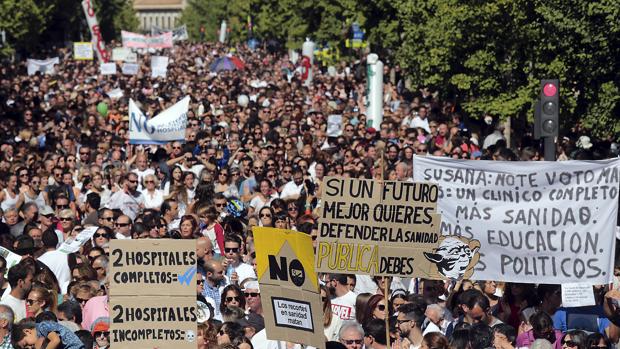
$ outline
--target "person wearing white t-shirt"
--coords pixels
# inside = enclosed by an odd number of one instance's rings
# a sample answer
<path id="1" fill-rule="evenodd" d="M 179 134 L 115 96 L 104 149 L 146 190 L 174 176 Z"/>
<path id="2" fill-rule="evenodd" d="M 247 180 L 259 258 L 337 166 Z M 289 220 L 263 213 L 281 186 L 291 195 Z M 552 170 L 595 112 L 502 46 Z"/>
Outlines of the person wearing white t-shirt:
<path id="1" fill-rule="evenodd" d="M 34 278 L 33 274 L 26 265 L 22 263 L 18 263 L 9 269 L 8 275 L 8 279 L 11 289 L 10 293 L 5 291 L 0 301 L 0 304 L 10 306 L 14 313 L 14 321 L 18 322 L 26 317 L 26 298 L 32 287 L 33 279 Z"/>
<path id="2" fill-rule="evenodd" d="M 138 177 L 139 185 L 137 190 L 142 191 L 144 188 L 142 184 L 144 179 L 147 175 L 154 175 L 155 171 L 151 168 L 148 167 L 148 159 L 146 153 L 141 153 L 136 156 L 135 162 L 137 167 L 130 172 L 135 173 Z"/>
<path id="3" fill-rule="evenodd" d="M 226 235 L 224 242 L 224 258 L 222 262 L 226 269 L 226 275 L 230 283 L 240 284 L 244 280 L 248 278 L 257 278 L 253 268 L 248 264 L 242 262 L 241 257 L 241 246 L 242 242 L 240 237 L 236 235 Z"/>
<path id="4" fill-rule="evenodd" d="M 332 290 L 335 296 L 331 301 L 332 313 L 336 314 L 343 320 L 355 320 L 355 307 L 357 295 L 351 291 L 348 285 L 347 280 L 348 277 L 353 277 L 353 275 L 341 274 L 331 274 L 328 285 Z"/>
<path id="5" fill-rule="evenodd" d="M 67 287 L 70 282 L 72 277 L 68 262 L 68 255 L 55 249 L 58 244 L 58 238 L 55 232 L 51 230 L 46 230 L 42 235 L 42 242 L 43 246 L 47 251 L 37 259 L 47 266 L 54 274 L 60 286 L 62 294 L 67 294 Z"/>
<path id="6" fill-rule="evenodd" d="M 296 166 L 293 170 L 293 180 L 285 184 L 280 194 L 280 198 L 286 201 L 289 200 L 296 200 L 301 196 L 301 192 L 304 187 L 304 177 L 303 170 Z"/>

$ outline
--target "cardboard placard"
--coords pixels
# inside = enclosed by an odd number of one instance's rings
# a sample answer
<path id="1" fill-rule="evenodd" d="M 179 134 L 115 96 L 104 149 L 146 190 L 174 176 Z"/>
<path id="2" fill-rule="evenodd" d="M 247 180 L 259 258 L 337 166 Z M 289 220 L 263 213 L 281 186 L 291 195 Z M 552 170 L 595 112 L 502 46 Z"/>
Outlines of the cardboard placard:
<path id="1" fill-rule="evenodd" d="M 197 317 L 197 305 L 195 295 L 190 297 L 168 297 L 164 298 L 151 296 L 121 296 L 111 297 L 110 303 L 111 309 L 110 314 L 111 324 L 110 339 L 112 343 L 111 347 L 124 349 L 153 348 L 196 349 Z"/>
<path id="2" fill-rule="evenodd" d="M 110 327 L 112 347 L 117 348 L 195 348 L 197 323 L 196 280 L 197 269 L 196 265 L 195 240 L 148 239 L 144 240 L 112 240 L 110 244 L 110 279 L 111 327 Z"/>
<path id="3" fill-rule="evenodd" d="M 94 58 L 94 51 L 92 42 L 74 42 L 74 46 L 73 51 L 75 60 L 93 60 Z"/>
<path id="4" fill-rule="evenodd" d="M 124 63 L 122 66 L 122 73 L 125 75 L 137 75 L 137 74 L 139 70 L 139 65 L 134 63 Z"/>
<path id="5" fill-rule="evenodd" d="M 435 266 L 424 253 L 433 253 L 438 249 L 441 242 L 439 233 L 441 218 L 435 211 L 438 192 L 438 186 L 432 184 L 395 181 L 387 181 L 381 182 L 370 180 L 327 177 L 324 182 L 322 197 L 322 210 L 319 220 L 319 232 L 316 259 L 317 270 L 322 272 L 414 277 L 438 277 Z"/>
<path id="6" fill-rule="evenodd" d="M 280 340 L 313 346 L 319 348 L 325 348 L 325 341 L 323 327 L 323 314 L 317 275 L 314 269 L 314 260 L 311 236 L 300 232 L 272 228 L 254 227 L 253 231 L 256 252 L 257 272 L 261 293 L 261 300 L 264 310 L 264 315 L 267 338 L 274 340 Z"/>
<path id="7" fill-rule="evenodd" d="M 172 240 L 168 239 L 148 240 L 115 240 L 110 241 L 110 278 L 110 296 L 144 295 L 163 296 L 195 296 L 196 288 L 196 265 L 195 240 Z"/>
<path id="8" fill-rule="evenodd" d="M 100 66 L 100 73 L 103 75 L 112 75 L 116 74 L 116 63 L 112 62 L 108 63 L 102 63 Z"/>

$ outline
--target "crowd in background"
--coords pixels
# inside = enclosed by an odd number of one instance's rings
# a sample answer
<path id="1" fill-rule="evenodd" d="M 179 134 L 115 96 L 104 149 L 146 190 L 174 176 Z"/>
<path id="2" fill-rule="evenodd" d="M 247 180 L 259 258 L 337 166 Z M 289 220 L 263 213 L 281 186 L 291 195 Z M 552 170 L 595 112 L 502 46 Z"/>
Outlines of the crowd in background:
<path id="1" fill-rule="evenodd" d="M 196 239 L 199 273 L 196 294 L 206 317 L 198 320 L 198 348 L 257 349 L 300 346 L 267 339 L 256 272 L 252 226 L 292 229 L 310 234 L 316 242 L 322 180 L 326 176 L 404 180 L 412 178 L 412 157 L 431 155 L 474 160 L 541 161 L 540 143 L 528 134 L 506 131 L 503 123 L 492 115 L 466 116 L 454 102 L 439 99 L 437 91 L 410 89 L 399 67 L 385 66 L 383 123 L 369 127 L 366 111 L 366 69 L 364 59 L 315 72 L 312 83 L 304 83 L 300 62 L 292 62 L 286 53 L 210 44 L 181 44 L 159 53 L 171 58 L 166 77 L 150 78 L 150 54 L 141 55 L 138 75 L 100 75 L 97 61 L 74 61 L 70 49 L 48 52 L 61 57 L 53 75 L 27 75 L 24 62 L 0 68 L 0 245 L 6 249 L 0 255 L 0 347 L 103 348 L 110 347 L 108 285 L 109 242 L 113 239 Z M 495 348 L 611 348 L 619 339 L 618 292 L 604 286 L 594 288 L 597 306 L 563 309 L 559 285 L 503 283 L 485 280 L 450 282 L 336 274 L 320 275 L 327 348 L 385 349 L 388 342 L 394 349 Z M 187 96 L 191 97 L 185 140 L 161 145 L 131 145 L 129 139 L 128 103 L 131 97 L 150 118 Z M 618 155 L 618 145 L 611 140 L 594 140 L 578 124 L 558 141 L 558 159 L 601 159 Z M 94 236 L 75 253 L 65 253 L 58 248 L 89 226 L 97 226 Z M 210 63 L 223 56 L 235 56 L 244 62 L 244 69 L 211 72 Z M 331 114 L 342 115 L 341 130 L 328 130 L 327 121 Z M 8 250 L 23 258 L 11 266 Z M 382 295 L 389 282 L 389 300 Z"/>

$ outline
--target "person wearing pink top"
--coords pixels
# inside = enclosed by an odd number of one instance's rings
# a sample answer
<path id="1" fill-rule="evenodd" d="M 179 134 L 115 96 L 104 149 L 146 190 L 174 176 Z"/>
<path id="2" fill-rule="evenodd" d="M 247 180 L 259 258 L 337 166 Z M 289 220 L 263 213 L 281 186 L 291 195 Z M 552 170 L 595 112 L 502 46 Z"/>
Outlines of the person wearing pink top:
<path id="1" fill-rule="evenodd" d="M 530 322 L 532 329 L 519 335 L 516 341 L 516 348 L 525 347 L 529 348 L 536 339 L 545 339 L 554 344 L 554 349 L 562 349 L 561 339 L 562 337 L 562 332 L 553 328 L 553 322 L 550 316 L 544 312 L 539 311 L 530 317 Z"/>
<path id="2" fill-rule="evenodd" d="M 84 329 L 90 330 L 91 326 L 96 319 L 102 317 L 109 317 L 109 299 L 107 295 L 102 296 L 97 296 L 90 299 L 85 305 L 83 309 L 83 319 L 81 325 Z"/>

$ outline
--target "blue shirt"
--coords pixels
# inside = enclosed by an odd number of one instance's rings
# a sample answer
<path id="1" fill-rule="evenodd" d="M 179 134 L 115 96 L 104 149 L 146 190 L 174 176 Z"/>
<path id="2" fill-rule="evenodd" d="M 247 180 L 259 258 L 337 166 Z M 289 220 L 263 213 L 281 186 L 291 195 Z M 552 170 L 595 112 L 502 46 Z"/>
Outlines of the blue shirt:
<path id="1" fill-rule="evenodd" d="M 597 332 L 605 335 L 605 329 L 610 326 L 610 321 L 605 317 L 602 305 L 594 305 L 594 306 L 562 308 L 557 310 L 553 317 L 554 327 L 555 328 L 563 332 L 570 330 L 577 329 L 583 330 L 590 333 Z"/>
<path id="2" fill-rule="evenodd" d="M 85 347 L 81 340 L 71 331 L 65 327 L 56 322 L 48 321 L 44 321 L 35 325 L 38 337 L 42 337 L 46 338 L 50 332 L 56 332 L 59 336 L 61 340 L 61 344 L 60 348 L 71 349 L 85 349 Z"/>

